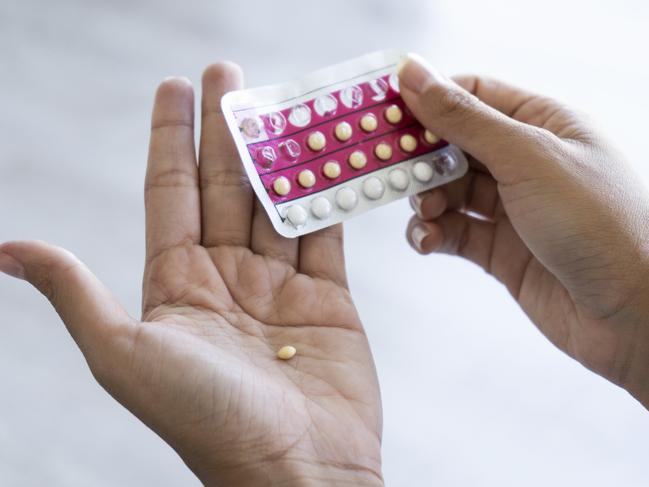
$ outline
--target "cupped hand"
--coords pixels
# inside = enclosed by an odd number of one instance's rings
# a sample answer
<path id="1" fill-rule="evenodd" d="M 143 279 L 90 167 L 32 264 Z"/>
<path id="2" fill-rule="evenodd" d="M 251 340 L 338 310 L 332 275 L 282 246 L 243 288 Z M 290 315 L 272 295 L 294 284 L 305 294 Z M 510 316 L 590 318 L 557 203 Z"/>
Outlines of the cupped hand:
<path id="1" fill-rule="evenodd" d="M 87 268 L 66 251 L 40 242 L 11 242 L 0 246 L 0 269 L 31 282 L 50 299 L 85 356 L 96 378 L 111 394 L 170 444 L 204 483 L 211 485 L 381 485 L 381 403 L 375 370 L 367 339 L 346 285 L 342 229 L 339 225 L 292 241 L 279 236 L 254 198 L 219 108 L 223 92 L 241 87 L 241 73 L 236 66 L 225 63 L 208 67 L 203 78 L 202 123 L 198 164 L 194 146 L 194 96 L 190 81 L 180 78 L 166 80 L 159 88 L 155 100 L 145 192 L 146 210 L 146 265 L 144 274 L 142 322 L 131 318 Z M 286 362 L 277 358 L 277 350 L 286 344 L 296 347 L 297 355 Z"/>
<path id="2" fill-rule="evenodd" d="M 419 253 L 442 252 L 459 255 L 478 264 L 503 283 L 540 330 L 557 346 L 594 371 L 622 386 L 649 408 L 649 290 L 646 276 L 649 266 L 649 205 L 645 188 L 618 153 L 580 115 L 553 100 L 487 78 L 465 75 L 451 80 L 439 74 L 417 55 L 411 55 L 401 64 L 400 77 L 402 96 L 413 113 L 429 130 L 464 149 L 471 157 L 472 167 L 463 179 L 410 199 L 416 214 L 408 224 L 407 239 Z"/>

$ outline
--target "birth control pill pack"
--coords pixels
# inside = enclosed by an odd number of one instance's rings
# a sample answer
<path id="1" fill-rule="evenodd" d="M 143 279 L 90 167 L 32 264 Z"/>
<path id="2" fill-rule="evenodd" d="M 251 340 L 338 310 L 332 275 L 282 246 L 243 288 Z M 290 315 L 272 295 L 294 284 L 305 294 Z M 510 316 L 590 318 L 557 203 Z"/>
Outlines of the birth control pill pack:
<path id="1" fill-rule="evenodd" d="M 373 53 L 318 71 L 292 82 L 264 87 L 230 92 L 222 98 L 222 110 L 253 188 L 277 232 L 286 237 L 297 237 L 340 222 L 387 203 L 449 182 L 463 176 L 468 166 L 464 154 L 457 148 L 424 129 L 411 114 L 400 95 L 396 67 L 403 54 L 395 49 Z"/>

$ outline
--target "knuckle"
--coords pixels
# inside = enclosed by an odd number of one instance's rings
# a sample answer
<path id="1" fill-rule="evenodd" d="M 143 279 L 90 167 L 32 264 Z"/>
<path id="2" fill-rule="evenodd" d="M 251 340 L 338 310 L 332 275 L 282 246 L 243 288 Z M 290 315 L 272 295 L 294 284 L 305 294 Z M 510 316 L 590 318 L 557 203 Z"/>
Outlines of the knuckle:
<path id="1" fill-rule="evenodd" d="M 174 167 L 154 174 L 147 175 L 145 182 L 145 192 L 158 188 L 181 187 L 197 187 L 195 171 L 190 171 Z"/>
<path id="2" fill-rule="evenodd" d="M 201 188 L 218 187 L 245 187 L 249 186 L 249 182 L 247 178 L 239 168 L 223 168 L 222 169 L 211 171 L 201 175 L 200 182 Z"/>

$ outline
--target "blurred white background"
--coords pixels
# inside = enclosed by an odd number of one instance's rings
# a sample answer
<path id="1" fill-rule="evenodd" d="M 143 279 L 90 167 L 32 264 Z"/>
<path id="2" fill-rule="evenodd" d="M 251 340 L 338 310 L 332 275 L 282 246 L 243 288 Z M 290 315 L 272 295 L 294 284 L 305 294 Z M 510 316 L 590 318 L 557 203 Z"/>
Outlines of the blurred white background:
<path id="1" fill-rule="evenodd" d="M 72 249 L 112 288 L 134 315 L 138 315 L 143 251 L 142 184 L 147 145 L 149 112 L 156 84 L 167 75 L 183 74 L 198 82 L 204 65 L 225 58 L 242 63 L 250 86 L 286 80 L 322 66 L 383 47 L 397 47 L 420 52 L 446 73 L 478 71 L 555 96 L 592 114 L 629 157 L 645 181 L 649 175 L 647 139 L 649 68 L 647 61 L 649 4 L 640 0 L 600 1 L 463 0 L 327 1 L 161 1 L 3 0 L 0 4 L 0 241 L 18 238 L 41 238 Z M 384 473 L 389 486 L 646 486 L 649 414 L 626 393 L 589 372 L 553 348 L 527 320 L 504 289 L 472 264 L 443 256 L 419 257 L 409 250 L 402 235 L 410 210 L 404 200 L 346 224 L 348 263 L 353 292 L 375 352 L 384 401 Z M 0 276 L 0 486 L 160 486 L 199 485 L 174 452 L 95 384 L 80 353 L 45 300 L 25 284 Z"/>

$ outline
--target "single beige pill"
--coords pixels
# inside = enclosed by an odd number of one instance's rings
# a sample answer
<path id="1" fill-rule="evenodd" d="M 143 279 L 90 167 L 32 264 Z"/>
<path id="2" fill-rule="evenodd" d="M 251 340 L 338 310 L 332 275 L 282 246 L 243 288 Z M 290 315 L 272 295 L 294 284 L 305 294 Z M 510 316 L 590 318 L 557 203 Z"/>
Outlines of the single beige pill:
<path id="1" fill-rule="evenodd" d="M 314 173 L 309 169 L 305 169 L 300 172 L 298 176 L 298 181 L 301 186 L 305 188 L 309 188 L 313 187 L 316 181 L 316 177 Z"/>
<path id="2" fill-rule="evenodd" d="M 418 144 L 417 139 L 413 136 L 409 134 L 405 134 L 400 137 L 399 144 L 402 150 L 406 152 L 412 152 L 416 149 Z"/>
<path id="3" fill-rule="evenodd" d="M 335 131 L 335 135 L 338 140 L 343 142 L 349 140 L 352 136 L 353 132 L 352 128 L 350 124 L 346 122 L 341 122 L 336 125 Z"/>
<path id="4" fill-rule="evenodd" d="M 390 145 L 386 143 L 382 142 L 382 143 L 377 144 L 374 150 L 376 157 L 383 161 L 389 160 L 392 156 L 392 149 Z"/>
<path id="5" fill-rule="evenodd" d="M 310 134 L 307 140 L 307 144 L 309 148 L 315 151 L 320 151 L 325 147 L 326 143 L 326 139 L 323 133 L 319 131 L 317 131 Z"/>
<path id="6" fill-rule="evenodd" d="M 329 179 L 334 179 L 340 176 L 341 172 L 340 165 L 335 161 L 329 161 L 324 164 L 323 169 L 323 174 Z"/>
<path id="7" fill-rule="evenodd" d="M 367 157 L 363 151 L 358 150 L 351 153 L 348 159 L 349 165 L 353 168 L 358 170 L 364 168 L 367 163 Z"/>
<path id="8" fill-rule="evenodd" d="M 291 188 L 291 183 L 285 176 L 281 176 L 274 180 L 273 185 L 273 191 L 280 196 L 285 196 L 290 192 Z"/>
<path id="9" fill-rule="evenodd" d="M 391 124 L 397 124 L 402 120 L 403 116 L 403 112 L 399 106 L 393 104 L 386 109 L 384 115 L 386 120 Z"/>
<path id="10" fill-rule="evenodd" d="M 297 351 L 295 347 L 289 345 L 285 345 L 278 350 L 277 355 L 278 358 L 284 360 L 288 360 L 295 356 Z"/>
<path id="11" fill-rule="evenodd" d="M 360 121 L 360 125 L 363 131 L 367 132 L 371 132 L 377 129 L 378 123 L 377 118 L 372 114 L 367 114 L 362 117 Z"/>
<path id="12" fill-rule="evenodd" d="M 440 140 L 439 137 L 434 134 L 428 130 L 424 130 L 424 137 L 425 141 L 429 144 L 435 144 Z"/>

